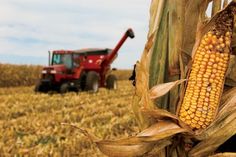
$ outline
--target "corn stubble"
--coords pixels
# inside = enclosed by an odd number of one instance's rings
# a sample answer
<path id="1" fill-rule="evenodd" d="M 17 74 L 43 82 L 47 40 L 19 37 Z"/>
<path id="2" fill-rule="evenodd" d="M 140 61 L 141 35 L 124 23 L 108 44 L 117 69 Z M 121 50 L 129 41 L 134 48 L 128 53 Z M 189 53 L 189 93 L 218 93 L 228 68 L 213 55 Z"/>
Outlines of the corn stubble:
<path id="1" fill-rule="evenodd" d="M 129 135 L 134 133 L 138 130 L 137 125 L 132 114 L 126 111 L 131 110 L 128 102 L 132 101 L 133 89 L 130 82 L 126 81 L 119 81 L 119 88 L 115 91 L 109 91 L 105 89 L 100 89 L 99 93 L 93 94 L 83 92 L 76 94 L 72 92 L 68 93 L 63 96 L 59 94 L 47 95 L 49 94 L 35 94 L 32 87 L 0 88 L 0 155 L 1 157 L 14 156 L 31 156 L 29 157 L 40 156 L 65 157 L 78 156 L 84 157 L 89 156 L 93 157 L 98 156 L 103 156 L 91 141 L 78 132 L 78 130 L 72 127 L 65 125 L 61 125 L 61 123 L 66 123 L 73 124 L 82 128 L 86 128 L 95 132 L 96 136 L 104 138 L 116 138 Z"/>
<path id="2" fill-rule="evenodd" d="M 215 24 L 202 38 L 193 58 L 193 62 L 189 76 L 186 90 L 183 102 L 180 108 L 179 115 L 180 119 L 188 125 L 194 130 L 205 129 L 209 126 L 216 116 L 222 93 L 224 85 L 226 71 L 229 63 L 230 53 L 231 52 L 230 48 L 232 35 L 233 21 L 233 16 L 232 12 L 224 11 L 216 20 Z"/>

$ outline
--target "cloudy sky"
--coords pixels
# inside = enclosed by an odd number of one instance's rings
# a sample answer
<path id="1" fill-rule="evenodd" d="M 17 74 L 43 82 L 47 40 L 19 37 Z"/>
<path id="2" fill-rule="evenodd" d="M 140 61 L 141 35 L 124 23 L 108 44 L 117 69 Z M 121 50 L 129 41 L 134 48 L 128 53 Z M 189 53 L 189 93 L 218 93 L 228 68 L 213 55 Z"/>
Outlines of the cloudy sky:
<path id="1" fill-rule="evenodd" d="M 47 60 L 48 50 L 63 49 L 71 49 L 71 50 L 90 47 L 103 48 L 113 48 L 121 37 L 127 28 L 132 27 L 136 35 L 136 38 L 132 40 L 128 39 L 121 49 L 117 60 L 114 62 L 113 67 L 122 68 L 132 68 L 135 61 L 139 59 L 143 50 L 148 29 L 149 11 L 151 0 L 0 0 L 0 8 L 1 12 L 0 17 L 0 62 L 8 62 L 18 64 L 47 64 Z"/>

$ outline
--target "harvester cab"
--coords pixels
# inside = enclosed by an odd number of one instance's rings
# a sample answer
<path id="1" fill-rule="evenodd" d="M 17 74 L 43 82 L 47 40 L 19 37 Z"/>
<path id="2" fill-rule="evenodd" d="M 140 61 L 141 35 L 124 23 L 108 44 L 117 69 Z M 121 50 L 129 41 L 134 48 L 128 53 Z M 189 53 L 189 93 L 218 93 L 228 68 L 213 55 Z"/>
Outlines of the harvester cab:
<path id="1" fill-rule="evenodd" d="M 41 77 L 38 83 L 35 88 L 35 92 L 40 92 L 57 91 L 61 93 L 64 93 L 70 90 L 77 91 L 84 90 L 88 91 L 97 92 L 99 87 L 105 87 L 109 89 L 117 89 L 117 80 L 116 76 L 111 74 L 109 76 L 108 73 L 111 69 L 111 64 L 117 56 L 119 50 L 128 37 L 134 38 L 134 34 L 132 29 L 128 29 L 117 44 L 114 49 L 110 49 L 106 48 L 102 49 L 94 48 L 75 50 L 57 50 L 52 52 L 52 57 L 49 56 L 50 61 L 49 62 L 49 66 L 43 68 Z"/>

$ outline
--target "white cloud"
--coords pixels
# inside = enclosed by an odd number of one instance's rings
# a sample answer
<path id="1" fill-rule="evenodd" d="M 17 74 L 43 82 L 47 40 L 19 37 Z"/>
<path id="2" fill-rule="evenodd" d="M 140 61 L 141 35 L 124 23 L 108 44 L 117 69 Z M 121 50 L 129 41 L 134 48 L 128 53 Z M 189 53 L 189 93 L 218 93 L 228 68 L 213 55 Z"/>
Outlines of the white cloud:
<path id="1" fill-rule="evenodd" d="M 0 17 L 0 54 L 13 54 L 25 56 L 47 56 L 47 51 L 55 49 L 76 49 L 88 47 L 106 47 L 113 48 L 127 28 L 132 27 L 136 35 L 136 38 L 132 40 L 128 40 L 121 49 L 119 56 L 113 65 L 119 68 L 132 68 L 133 64 L 140 58 L 146 39 L 148 29 L 149 9 L 150 1 L 146 0 L 75 0 L 20 0 L 0 0 L 0 8 L 1 12 Z"/>

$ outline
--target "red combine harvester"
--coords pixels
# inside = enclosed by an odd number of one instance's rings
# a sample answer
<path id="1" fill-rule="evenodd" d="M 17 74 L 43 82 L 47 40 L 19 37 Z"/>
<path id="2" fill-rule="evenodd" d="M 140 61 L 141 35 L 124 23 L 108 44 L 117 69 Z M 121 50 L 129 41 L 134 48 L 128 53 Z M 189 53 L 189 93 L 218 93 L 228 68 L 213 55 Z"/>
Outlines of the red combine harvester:
<path id="1" fill-rule="evenodd" d="M 49 54 L 49 59 L 51 58 L 50 66 L 43 68 L 41 77 L 35 88 L 35 92 L 42 92 L 46 93 L 49 91 L 57 91 L 61 93 L 64 93 L 68 91 L 88 91 L 97 92 L 99 87 L 105 87 L 109 89 L 117 89 L 117 78 L 113 75 L 108 73 L 111 69 L 111 64 L 117 56 L 118 51 L 128 37 L 134 38 L 134 34 L 132 29 L 128 29 L 123 36 L 114 49 L 84 49 L 72 51 L 62 50 L 52 51 L 52 57 Z"/>

